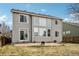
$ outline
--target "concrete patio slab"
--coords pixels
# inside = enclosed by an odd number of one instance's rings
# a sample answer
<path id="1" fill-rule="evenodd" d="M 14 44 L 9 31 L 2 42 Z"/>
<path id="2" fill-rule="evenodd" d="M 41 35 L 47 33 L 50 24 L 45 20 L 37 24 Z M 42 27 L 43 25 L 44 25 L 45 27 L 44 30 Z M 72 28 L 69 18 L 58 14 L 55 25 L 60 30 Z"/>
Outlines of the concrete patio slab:
<path id="1" fill-rule="evenodd" d="M 14 44 L 14 46 L 40 46 L 42 44 L 40 43 L 24 43 L 20 44 Z M 59 46 L 63 44 L 55 43 L 45 43 L 45 46 Z"/>

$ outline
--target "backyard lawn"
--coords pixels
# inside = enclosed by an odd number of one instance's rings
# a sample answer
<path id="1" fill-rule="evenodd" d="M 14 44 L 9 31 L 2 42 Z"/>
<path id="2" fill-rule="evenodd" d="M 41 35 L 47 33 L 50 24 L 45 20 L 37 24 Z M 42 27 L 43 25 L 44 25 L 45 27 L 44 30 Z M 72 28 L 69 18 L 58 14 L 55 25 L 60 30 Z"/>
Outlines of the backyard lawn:
<path id="1" fill-rule="evenodd" d="M 0 55 L 5 55 L 3 56 L 7 55 L 11 55 L 14 56 L 14 55 L 18 56 L 16 55 L 21 56 L 41 56 L 39 55 L 44 56 L 63 56 L 61 55 L 66 56 L 79 56 L 79 44 L 73 44 L 68 43 L 59 45 L 54 46 L 56 45 L 52 46 L 18 46 L 8 45 L 1 47 L 0 48 Z"/>

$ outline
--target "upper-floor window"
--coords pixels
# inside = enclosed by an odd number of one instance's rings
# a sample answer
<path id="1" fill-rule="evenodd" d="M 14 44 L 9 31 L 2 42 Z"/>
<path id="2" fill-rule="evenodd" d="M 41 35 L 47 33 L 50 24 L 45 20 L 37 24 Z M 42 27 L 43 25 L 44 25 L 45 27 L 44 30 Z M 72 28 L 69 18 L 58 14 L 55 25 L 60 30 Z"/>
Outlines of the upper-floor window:
<path id="1" fill-rule="evenodd" d="M 59 36 L 59 32 L 57 31 L 55 31 L 55 37 L 58 37 Z"/>
<path id="2" fill-rule="evenodd" d="M 51 19 L 47 19 L 47 27 L 50 28 L 52 27 L 51 23 Z"/>
<path id="3" fill-rule="evenodd" d="M 26 16 L 22 15 L 20 15 L 20 22 L 27 22 L 27 20 Z"/>
<path id="4" fill-rule="evenodd" d="M 57 19 L 55 22 L 56 26 L 58 23 Z"/>
<path id="5" fill-rule="evenodd" d="M 46 26 L 46 18 L 36 17 L 33 16 L 32 20 L 33 18 L 32 22 L 33 20 L 33 25 L 36 26 Z"/>
<path id="6" fill-rule="evenodd" d="M 39 26 L 46 26 L 46 18 L 39 18 Z"/>
<path id="7" fill-rule="evenodd" d="M 33 17 L 32 20 L 33 18 L 32 22 L 33 20 L 33 25 L 35 26 L 39 26 L 39 17 Z"/>

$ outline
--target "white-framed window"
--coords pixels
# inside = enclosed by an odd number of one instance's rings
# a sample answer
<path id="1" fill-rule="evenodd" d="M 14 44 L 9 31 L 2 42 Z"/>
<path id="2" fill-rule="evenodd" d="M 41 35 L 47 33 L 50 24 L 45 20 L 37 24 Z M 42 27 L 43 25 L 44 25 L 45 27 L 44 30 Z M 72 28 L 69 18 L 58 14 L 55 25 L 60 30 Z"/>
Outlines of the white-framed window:
<path id="1" fill-rule="evenodd" d="M 32 19 L 34 19 L 32 21 L 34 22 L 32 22 L 34 26 L 39 26 L 39 17 L 34 17 L 33 15 Z"/>
<path id="2" fill-rule="evenodd" d="M 20 22 L 27 22 L 27 17 L 24 15 L 20 15 Z"/>
<path id="3" fill-rule="evenodd" d="M 33 32 L 34 36 L 38 36 L 38 27 L 34 27 L 34 31 Z"/>
<path id="4" fill-rule="evenodd" d="M 24 35 L 24 31 L 20 31 L 20 40 L 25 40 Z"/>
<path id="5" fill-rule="evenodd" d="M 46 27 L 50 28 L 52 27 L 51 20 L 52 19 L 49 19 L 38 17 L 33 16 L 32 19 L 33 19 L 32 22 L 33 26 L 48 26 Z"/>
<path id="6" fill-rule="evenodd" d="M 27 29 L 20 29 L 20 40 L 28 40 L 28 34 Z"/>
<path id="7" fill-rule="evenodd" d="M 43 28 L 34 27 L 33 30 L 33 36 L 41 36 L 46 37 L 46 36 L 50 37 L 51 35 L 51 29 Z"/>
<path id="8" fill-rule="evenodd" d="M 46 36 L 47 32 L 46 28 L 39 28 L 39 36 Z"/>
<path id="9" fill-rule="evenodd" d="M 46 18 L 39 18 L 39 26 L 46 26 Z"/>
<path id="10" fill-rule="evenodd" d="M 51 23 L 51 19 L 47 19 L 47 27 L 50 28 L 52 27 Z"/>

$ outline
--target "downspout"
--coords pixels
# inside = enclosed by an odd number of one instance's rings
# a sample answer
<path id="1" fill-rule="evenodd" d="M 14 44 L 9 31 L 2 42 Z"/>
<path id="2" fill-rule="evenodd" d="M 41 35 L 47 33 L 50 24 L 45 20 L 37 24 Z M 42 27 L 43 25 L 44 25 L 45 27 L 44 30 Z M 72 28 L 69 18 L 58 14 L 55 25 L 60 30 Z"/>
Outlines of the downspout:
<path id="1" fill-rule="evenodd" d="M 32 15 L 28 15 L 30 16 L 30 31 L 31 31 L 30 35 L 31 35 L 30 39 L 30 43 L 32 43 Z"/>

